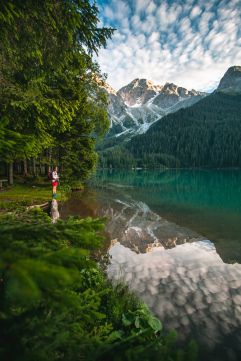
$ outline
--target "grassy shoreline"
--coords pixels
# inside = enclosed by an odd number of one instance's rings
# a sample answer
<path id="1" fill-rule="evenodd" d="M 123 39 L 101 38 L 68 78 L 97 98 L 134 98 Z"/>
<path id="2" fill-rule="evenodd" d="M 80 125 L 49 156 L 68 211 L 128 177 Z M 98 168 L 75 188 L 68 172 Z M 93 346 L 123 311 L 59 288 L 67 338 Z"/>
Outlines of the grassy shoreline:
<path id="1" fill-rule="evenodd" d="M 14 185 L 5 187 L 0 192 L 0 212 L 3 213 L 16 210 L 22 211 L 26 207 L 34 205 L 40 205 L 44 203 L 52 201 L 52 189 L 50 181 L 45 181 L 41 179 L 36 181 L 32 180 L 27 182 L 19 181 Z M 68 189 L 64 190 L 63 188 L 59 187 L 57 190 L 57 200 L 62 202 L 68 199 L 69 192 Z"/>

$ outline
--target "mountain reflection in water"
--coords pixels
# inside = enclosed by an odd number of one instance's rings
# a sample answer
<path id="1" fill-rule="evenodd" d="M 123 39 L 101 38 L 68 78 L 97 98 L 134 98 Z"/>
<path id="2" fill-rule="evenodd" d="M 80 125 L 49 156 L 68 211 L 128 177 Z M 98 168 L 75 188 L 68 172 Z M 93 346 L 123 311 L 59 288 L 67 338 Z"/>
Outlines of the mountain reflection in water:
<path id="1" fill-rule="evenodd" d="M 107 230 L 112 237 L 109 253 L 111 257 L 107 272 L 109 277 L 114 281 L 124 281 L 153 311 L 163 322 L 168 329 L 175 329 L 183 340 L 193 337 L 201 346 L 202 356 L 207 360 L 238 360 L 241 353 L 241 264 L 225 264 L 217 253 L 213 243 L 189 229 L 177 225 L 164 219 L 149 208 L 145 203 L 136 201 L 131 198 L 111 199 L 109 194 L 108 205 L 102 206 L 99 214 L 108 217 Z"/>
<path id="2" fill-rule="evenodd" d="M 142 202 L 133 200 L 129 197 L 128 199 L 122 198 L 122 200 L 113 198 L 111 202 L 109 197 L 108 201 L 108 205 L 103 204 L 98 214 L 107 218 L 106 230 L 110 234 L 112 239 L 116 239 L 122 244 L 139 253 L 147 252 L 157 246 L 162 246 L 166 248 L 174 247 L 179 244 L 205 239 L 195 232 L 183 227 L 181 227 L 174 223 L 166 220 L 151 210 L 148 205 Z"/>
<path id="3" fill-rule="evenodd" d="M 140 298 L 146 302 L 153 311 L 162 321 L 166 330 L 176 329 L 181 340 L 185 341 L 191 338 L 195 338 L 200 346 L 200 360 L 219 361 L 239 361 L 241 353 L 241 267 L 240 263 L 228 264 L 226 259 L 241 259 L 238 251 L 240 247 L 236 237 L 240 225 L 236 220 L 240 213 L 236 200 L 232 194 L 228 194 L 229 203 L 225 205 L 227 217 L 232 217 L 230 225 L 234 224 L 232 238 L 224 243 L 223 238 L 214 243 L 207 240 L 206 230 L 203 237 L 195 227 L 182 226 L 175 221 L 175 217 L 179 218 L 181 212 L 174 213 L 178 207 L 174 202 L 176 198 L 176 192 L 171 199 L 165 199 L 184 184 L 183 178 L 178 176 L 179 184 L 170 189 L 158 188 L 156 184 L 152 191 L 148 186 L 140 187 L 129 183 L 124 186 L 100 182 L 94 190 L 73 194 L 69 201 L 64 204 L 60 212 L 62 217 L 74 215 L 98 217 L 102 216 L 107 217 L 106 229 L 112 241 L 109 248 L 110 260 L 107 270 L 108 276 L 115 282 L 124 281 Z M 206 215 L 205 222 L 210 217 L 210 226 L 215 217 L 220 220 L 222 213 L 222 208 L 218 209 L 215 196 L 210 191 L 211 207 L 207 207 L 207 203 L 205 199 L 205 213 L 202 208 L 198 208 L 198 212 Z M 186 206 L 190 191 L 196 194 L 197 189 L 192 178 L 189 186 L 182 187 L 179 196 L 183 193 L 187 196 L 185 203 L 180 202 L 182 213 Z M 192 211 L 184 214 L 197 215 L 195 205 L 200 206 L 201 194 L 193 206 L 185 209 Z M 168 221 L 165 216 L 169 202 L 174 212 Z"/>

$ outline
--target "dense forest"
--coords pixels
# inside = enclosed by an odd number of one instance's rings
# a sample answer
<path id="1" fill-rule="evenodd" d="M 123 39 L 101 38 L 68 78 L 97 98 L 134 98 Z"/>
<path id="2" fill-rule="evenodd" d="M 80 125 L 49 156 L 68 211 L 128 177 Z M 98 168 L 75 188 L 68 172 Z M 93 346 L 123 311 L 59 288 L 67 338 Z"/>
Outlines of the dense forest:
<path id="1" fill-rule="evenodd" d="M 173 168 L 178 167 L 241 167 L 241 94 L 223 92 L 219 91 L 214 93 L 188 108 L 180 110 L 174 113 L 162 118 L 149 129 L 145 134 L 136 136 L 129 142 L 124 145 L 107 149 L 102 152 L 100 158 L 100 165 L 104 167 L 141 167 L 150 168 L 169 167 Z"/>
<path id="2" fill-rule="evenodd" d="M 106 40 L 112 36 L 112 28 L 98 28 L 98 9 L 88 1 L 46 1 L 36 2 L 35 1 L 1 1 L 0 8 L 0 112 L 1 116 L 0 129 L 0 174 L 8 175 L 9 183 L 13 184 L 14 174 L 21 174 L 25 176 L 31 174 L 35 176 L 46 174 L 49 166 L 58 165 L 68 183 L 75 179 L 84 180 L 92 171 L 97 159 L 95 148 L 96 139 L 104 133 L 110 127 L 106 109 L 107 105 L 106 96 L 99 85 L 103 77 L 93 55 L 98 53 L 99 48 L 106 45 Z"/>

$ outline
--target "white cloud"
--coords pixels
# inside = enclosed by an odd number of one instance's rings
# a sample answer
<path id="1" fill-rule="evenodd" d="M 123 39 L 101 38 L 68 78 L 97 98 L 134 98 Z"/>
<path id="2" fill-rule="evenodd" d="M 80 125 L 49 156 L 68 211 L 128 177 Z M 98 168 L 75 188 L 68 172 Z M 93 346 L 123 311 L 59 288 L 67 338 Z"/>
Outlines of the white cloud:
<path id="1" fill-rule="evenodd" d="M 135 0 L 135 9 L 137 13 L 138 13 L 146 9 L 150 2 L 150 0 Z"/>
<path id="2" fill-rule="evenodd" d="M 107 73 L 110 85 L 117 89 L 131 81 L 137 77 L 150 79 L 157 83 L 162 84 L 166 81 L 170 81 L 182 86 L 199 90 L 212 88 L 220 79 L 229 66 L 235 65 L 241 65 L 241 36 L 240 32 L 241 0 L 221 0 L 215 8 L 212 1 L 206 0 L 184 0 L 181 5 L 177 2 L 171 5 L 165 0 L 160 3 L 154 0 L 112 0 L 104 7 L 102 23 L 106 25 L 115 23 L 118 30 L 108 44 L 107 49 L 101 50 L 98 60 L 103 72 Z"/>
<path id="3" fill-rule="evenodd" d="M 139 15 L 135 14 L 136 15 L 133 15 L 130 21 L 133 28 L 137 29 L 140 28 L 141 24 L 141 21 Z"/>
<path id="4" fill-rule="evenodd" d="M 193 19 L 200 15 L 202 13 L 202 9 L 198 6 L 194 6 L 191 11 L 190 16 L 191 19 Z"/>
<path id="5" fill-rule="evenodd" d="M 115 18 L 114 12 L 112 8 L 110 6 L 106 6 L 104 10 L 104 15 L 105 17 L 110 19 L 111 20 Z"/>
<path id="6" fill-rule="evenodd" d="M 148 39 L 148 43 L 151 44 L 155 43 L 159 38 L 159 33 L 157 32 L 152 32 L 149 38 Z"/>
<path id="7" fill-rule="evenodd" d="M 146 9 L 146 13 L 149 14 L 149 15 L 154 13 L 156 9 L 156 5 L 155 5 L 154 1 L 151 1 L 147 7 Z"/>
<path id="8" fill-rule="evenodd" d="M 173 28 L 177 21 L 182 11 L 182 9 L 181 5 L 176 6 L 176 5 L 169 7 L 165 1 L 163 1 L 157 10 L 156 14 L 157 24 L 158 25 L 160 30 L 163 31 L 169 31 Z"/>
<path id="9" fill-rule="evenodd" d="M 191 21 L 187 18 L 184 18 L 180 23 L 179 31 L 181 32 L 183 36 L 185 36 L 191 33 L 192 31 L 191 25 Z"/>
<path id="10" fill-rule="evenodd" d="M 201 17 L 199 23 L 199 29 L 200 33 L 205 37 L 209 30 L 209 23 L 213 16 L 213 13 L 209 12 L 204 12 Z"/>

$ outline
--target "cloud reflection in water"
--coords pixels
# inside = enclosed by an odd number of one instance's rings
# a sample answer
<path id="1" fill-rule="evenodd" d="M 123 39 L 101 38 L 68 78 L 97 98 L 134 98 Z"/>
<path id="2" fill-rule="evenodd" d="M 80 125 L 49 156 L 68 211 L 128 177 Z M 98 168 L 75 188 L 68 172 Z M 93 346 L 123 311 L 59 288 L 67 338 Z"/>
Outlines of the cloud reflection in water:
<path id="1" fill-rule="evenodd" d="M 107 271 L 110 278 L 115 281 L 121 280 L 127 283 L 132 290 L 141 297 L 160 318 L 168 329 L 176 329 L 183 340 L 190 335 L 197 339 L 199 343 L 225 357 L 218 360 L 238 360 L 241 350 L 241 264 L 225 264 L 217 253 L 213 244 L 209 241 L 200 241 L 180 245 L 166 250 L 162 247 L 155 247 L 152 252 L 139 254 L 136 253 L 117 242 L 110 249 L 111 261 Z"/>

